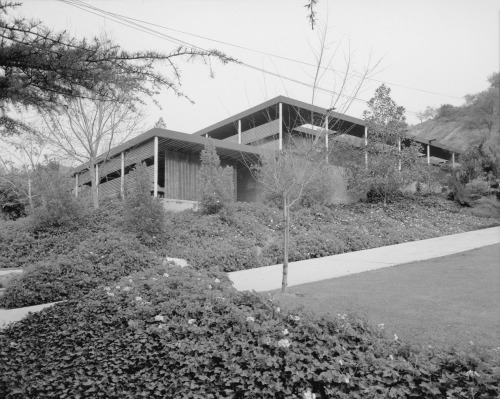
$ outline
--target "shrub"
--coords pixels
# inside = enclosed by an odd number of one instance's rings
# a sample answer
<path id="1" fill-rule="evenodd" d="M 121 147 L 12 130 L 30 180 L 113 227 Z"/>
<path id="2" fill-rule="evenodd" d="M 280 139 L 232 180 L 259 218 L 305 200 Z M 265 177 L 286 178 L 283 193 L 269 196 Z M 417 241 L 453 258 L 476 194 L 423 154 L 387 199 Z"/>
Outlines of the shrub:
<path id="1" fill-rule="evenodd" d="M 343 315 L 319 318 L 297 311 L 280 311 L 277 301 L 254 293 L 234 291 L 224 275 L 169 267 L 158 267 L 126 277 L 112 287 L 101 286 L 80 300 L 72 300 L 31 315 L 0 332 L 0 397 L 61 397 L 236 398 L 301 398 L 309 390 L 321 398 L 408 397 L 495 397 L 499 394 L 500 378 L 494 367 L 494 358 L 475 354 L 453 354 L 437 351 L 419 351 L 397 340 L 385 338 L 382 332 L 361 319 Z"/>
<path id="2" fill-rule="evenodd" d="M 454 201 L 463 206 L 470 206 L 470 192 L 455 176 L 451 175 L 448 181 L 448 186 L 450 191 L 448 197 L 449 199 Z"/>
<path id="3" fill-rule="evenodd" d="M 83 241 L 91 237 L 96 233 L 110 231 L 122 227 L 122 207 L 120 202 L 105 203 L 98 209 L 91 209 L 86 213 L 85 218 L 81 219 L 78 225 L 49 226 L 41 230 L 34 230 L 31 217 L 19 219 L 15 221 L 0 221 L 0 268 L 22 268 L 42 260 L 71 252 Z"/>
<path id="4" fill-rule="evenodd" d="M 124 220 L 127 228 L 142 238 L 151 237 L 161 234 L 164 228 L 165 218 L 165 211 L 162 202 L 157 198 L 151 196 L 151 179 L 146 164 L 142 164 L 133 171 L 131 175 L 131 186 L 125 200 L 124 213 Z"/>
<path id="5" fill-rule="evenodd" d="M 27 215 L 28 202 L 26 196 L 22 194 L 23 192 L 22 184 L 18 176 L 7 175 L 0 170 L 0 219 L 15 220 Z"/>
<path id="6" fill-rule="evenodd" d="M 81 220 L 84 215 L 84 209 L 83 205 L 73 194 L 73 184 L 68 177 L 59 172 L 59 164 L 51 163 L 47 165 L 38 167 L 35 171 L 33 181 L 33 219 L 35 230 L 42 230 L 49 227 L 77 225 Z"/>
<path id="7" fill-rule="evenodd" d="M 199 205 L 202 212 L 206 214 L 213 214 L 217 213 L 230 203 L 234 201 L 234 192 L 233 169 L 231 166 L 222 167 L 220 163 L 220 159 L 212 142 L 209 142 L 200 155 L 201 163 L 200 172 L 200 198 Z"/>
<path id="8" fill-rule="evenodd" d="M 491 190 L 490 191 L 490 186 L 487 181 L 485 181 L 481 179 L 475 179 L 465 185 L 466 189 L 469 191 L 471 197 L 476 198 L 478 198 L 489 194 Z"/>
<path id="9" fill-rule="evenodd" d="M 148 251 L 132 236 L 117 232 L 107 232 L 98 234 L 84 241 L 67 255 L 61 255 L 48 260 L 40 261 L 25 269 L 20 278 L 10 281 L 7 285 L 4 296 L 0 298 L 0 305 L 9 308 L 21 307 L 57 301 L 78 297 L 105 282 L 111 282 L 134 271 L 138 271 L 159 263 L 158 259 Z"/>

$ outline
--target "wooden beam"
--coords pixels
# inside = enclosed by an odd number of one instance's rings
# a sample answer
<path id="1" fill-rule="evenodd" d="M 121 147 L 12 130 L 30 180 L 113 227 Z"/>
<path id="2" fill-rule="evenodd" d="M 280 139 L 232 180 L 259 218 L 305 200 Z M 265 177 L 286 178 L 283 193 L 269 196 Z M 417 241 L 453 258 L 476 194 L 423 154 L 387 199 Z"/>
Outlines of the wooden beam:
<path id="1" fill-rule="evenodd" d="M 456 153 L 452 152 L 452 167 L 454 170 L 455 166 L 455 154 Z"/>
<path id="2" fill-rule="evenodd" d="M 427 164 L 430 165 L 430 144 L 427 144 Z"/>
<path id="3" fill-rule="evenodd" d="M 75 174 L 75 197 L 78 197 L 79 178 L 79 174 L 77 174 L 79 173 Z"/>

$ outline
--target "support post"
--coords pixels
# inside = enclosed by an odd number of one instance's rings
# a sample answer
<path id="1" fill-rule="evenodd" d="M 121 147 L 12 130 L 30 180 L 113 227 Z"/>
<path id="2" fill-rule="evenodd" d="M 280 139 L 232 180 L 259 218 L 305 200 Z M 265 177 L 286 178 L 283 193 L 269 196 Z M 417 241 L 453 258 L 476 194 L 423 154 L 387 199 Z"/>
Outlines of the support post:
<path id="1" fill-rule="evenodd" d="M 455 167 L 455 154 L 456 153 L 452 152 L 452 169 L 456 168 Z"/>
<path id="2" fill-rule="evenodd" d="M 241 144 L 242 137 L 241 136 L 241 120 L 238 120 L 238 144 Z"/>
<path id="3" fill-rule="evenodd" d="M 365 167 L 367 171 L 368 169 L 368 152 L 367 148 L 368 142 L 368 129 L 365 125 L 364 141 L 365 149 Z"/>
<path id="4" fill-rule="evenodd" d="M 125 197 L 125 153 L 123 152 L 121 152 L 121 165 L 120 184 L 120 191 L 121 199 L 123 200 Z"/>
<path id="5" fill-rule="evenodd" d="M 154 186 L 153 191 L 153 196 L 156 197 L 158 196 L 158 163 L 159 159 L 158 154 L 158 138 L 156 135 L 154 138 L 154 175 L 153 182 Z"/>
<path id="6" fill-rule="evenodd" d="M 398 166 L 398 170 L 401 171 L 402 164 L 401 161 L 401 139 L 399 139 L 398 142 L 399 157 L 398 162 L 399 163 Z"/>
<path id="7" fill-rule="evenodd" d="M 279 103 L 279 150 L 282 150 L 283 146 L 283 139 L 282 118 L 282 103 Z"/>
<path id="8" fill-rule="evenodd" d="M 326 155 L 326 159 L 327 165 L 329 162 L 329 121 L 328 114 L 325 119 L 325 141 Z"/>
<path id="9" fill-rule="evenodd" d="M 427 147 L 427 164 L 430 165 L 430 144 L 428 144 Z"/>
<path id="10" fill-rule="evenodd" d="M 79 178 L 79 174 L 77 174 L 79 173 L 75 174 L 75 197 L 78 197 Z"/>

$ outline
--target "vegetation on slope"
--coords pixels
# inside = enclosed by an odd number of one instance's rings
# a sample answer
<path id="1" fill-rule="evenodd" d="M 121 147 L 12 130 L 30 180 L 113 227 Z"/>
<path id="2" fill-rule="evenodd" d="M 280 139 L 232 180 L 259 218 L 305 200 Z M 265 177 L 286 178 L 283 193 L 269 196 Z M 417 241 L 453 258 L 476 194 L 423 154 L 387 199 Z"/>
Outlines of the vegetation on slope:
<path id="1" fill-rule="evenodd" d="M 465 96 L 465 103 L 460 106 L 453 106 L 445 103 L 435 110 L 428 107 L 427 112 L 422 113 L 422 118 L 426 120 L 419 124 L 410 128 L 410 134 L 426 139 L 436 139 L 444 144 L 463 152 L 468 148 L 485 142 L 485 146 L 491 154 L 500 155 L 500 133 L 498 119 L 500 77 L 499 73 L 494 73 L 488 79 L 490 86 L 485 90 L 479 93 Z"/>

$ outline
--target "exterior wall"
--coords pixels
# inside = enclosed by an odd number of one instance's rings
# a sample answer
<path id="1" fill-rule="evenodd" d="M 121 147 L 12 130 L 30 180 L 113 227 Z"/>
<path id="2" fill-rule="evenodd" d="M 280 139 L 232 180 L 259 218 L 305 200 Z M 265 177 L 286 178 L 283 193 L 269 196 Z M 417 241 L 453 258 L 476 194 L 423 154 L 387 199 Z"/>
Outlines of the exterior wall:
<path id="1" fill-rule="evenodd" d="M 250 171 L 245 167 L 239 167 L 237 170 L 237 201 L 246 202 L 255 202 L 261 199 L 263 192 L 262 188 L 259 184 L 253 177 Z"/>
<path id="2" fill-rule="evenodd" d="M 99 197 L 104 199 L 111 198 L 116 198 L 119 196 L 121 187 L 121 156 L 119 155 L 99 165 L 99 174 L 101 181 L 99 185 Z M 154 152 L 154 142 L 151 140 L 141 145 L 136 147 L 125 153 L 125 157 L 124 164 L 126 172 L 125 177 L 125 190 L 129 182 L 129 176 L 128 172 L 136 165 L 152 157 Z M 90 177 L 90 173 L 87 171 L 79 175 L 79 185 L 81 191 L 83 186 L 91 181 Z M 151 183 L 153 180 L 153 167 L 152 165 L 147 168 L 151 178 Z"/>
<path id="3" fill-rule="evenodd" d="M 200 192 L 199 175 L 199 171 L 201 164 L 198 154 L 190 154 L 167 150 L 165 153 L 165 198 L 171 199 L 195 201 L 199 199 Z"/>

